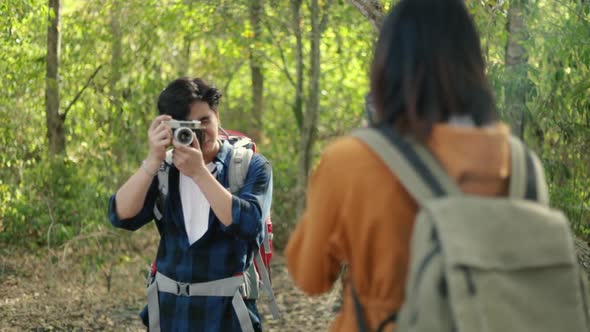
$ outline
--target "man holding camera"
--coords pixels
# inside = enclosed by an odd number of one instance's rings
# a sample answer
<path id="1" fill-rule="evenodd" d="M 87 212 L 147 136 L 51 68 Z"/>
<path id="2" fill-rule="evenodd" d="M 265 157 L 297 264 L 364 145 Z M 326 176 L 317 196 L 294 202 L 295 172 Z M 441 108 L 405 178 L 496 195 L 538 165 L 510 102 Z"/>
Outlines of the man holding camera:
<path id="1" fill-rule="evenodd" d="M 148 281 L 148 305 L 141 313 L 142 320 L 150 330 L 233 331 L 261 331 L 260 319 L 255 302 L 244 294 L 244 279 L 242 275 L 251 263 L 253 254 L 261 246 L 263 219 L 270 209 L 272 186 L 272 170 L 269 162 L 261 155 L 254 153 L 241 190 L 233 195 L 228 189 L 228 168 L 233 148 L 228 142 L 218 139 L 219 117 L 217 109 L 221 92 L 199 79 L 180 78 L 170 83 L 159 96 L 158 103 L 159 116 L 154 119 L 148 131 L 149 154 L 140 167 L 110 199 L 109 218 L 114 226 L 134 231 L 154 219 L 161 237 L 157 256 Z M 160 176 L 166 168 L 166 178 Z M 187 133 L 186 128 L 191 130 L 192 138 Z M 172 144 L 173 152 L 166 152 Z"/>

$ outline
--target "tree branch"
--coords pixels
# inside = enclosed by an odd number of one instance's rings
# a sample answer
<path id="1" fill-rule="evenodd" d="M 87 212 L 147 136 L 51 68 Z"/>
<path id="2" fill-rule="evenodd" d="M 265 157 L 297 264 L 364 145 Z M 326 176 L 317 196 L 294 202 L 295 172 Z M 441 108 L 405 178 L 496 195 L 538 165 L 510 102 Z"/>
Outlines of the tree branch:
<path id="1" fill-rule="evenodd" d="M 60 118 L 64 121 L 65 121 L 67 114 L 73 105 L 75 104 L 82 94 L 90 84 L 91 82 L 98 73 L 102 67 L 104 65 L 100 64 L 96 69 L 93 74 L 89 77 L 85 85 L 84 86 L 77 94 L 65 110 L 63 114 L 60 115 Z"/>
<path id="2" fill-rule="evenodd" d="M 282 67 L 275 63 L 265 54 L 264 55 L 267 60 L 272 63 L 279 68 L 281 68 L 285 74 L 290 83 L 294 86 L 296 85 L 289 72 L 284 54 L 284 52 L 280 44 L 276 39 L 274 34 L 268 22 L 264 21 L 265 26 L 269 32 L 274 43 L 277 46 L 281 60 L 283 65 Z"/>
<path id="3" fill-rule="evenodd" d="M 373 27 L 377 33 L 380 29 L 381 25 L 384 15 L 384 7 L 380 4 L 378 0 L 349 0 L 361 13 L 364 16 L 369 20 Z"/>
<path id="4" fill-rule="evenodd" d="M 244 59 L 238 63 L 229 75 L 229 76 L 225 84 L 224 85 L 223 90 L 222 90 L 224 93 L 228 91 L 230 85 L 235 75 L 239 70 L 244 63 L 245 61 Z"/>
<path id="5" fill-rule="evenodd" d="M 320 33 L 323 33 L 325 30 L 327 26 L 328 20 L 329 9 L 332 2 L 329 0 L 327 0 L 325 3 L 323 11 L 324 11 L 323 15 L 321 19 L 319 29 L 320 29 Z"/>
<path id="6" fill-rule="evenodd" d="M 489 41 L 491 33 L 491 31 L 490 27 L 493 21 L 494 22 L 495 22 L 496 12 L 501 8 L 504 3 L 504 0 L 499 0 L 496 5 L 493 6 L 491 10 L 490 18 L 487 24 L 486 37 L 486 41 L 484 51 L 484 53 L 486 64 L 488 63 L 489 55 Z"/>

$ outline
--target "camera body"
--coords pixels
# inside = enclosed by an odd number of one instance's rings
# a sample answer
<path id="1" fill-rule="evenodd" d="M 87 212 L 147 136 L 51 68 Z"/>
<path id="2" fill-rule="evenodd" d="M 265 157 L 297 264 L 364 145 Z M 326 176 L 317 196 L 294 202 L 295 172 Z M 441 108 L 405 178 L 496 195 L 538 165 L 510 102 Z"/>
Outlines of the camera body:
<path id="1" fill-rule="evenodd" d="M 196 120 L 189 121 L 175 120 L 170 120 L 163 122 L 167 125 L 172 129 L 174 140 L 179 143 L 187 146 L 192 144 L 193 140 L 193 134 L 194 132 L 200 144 L 202 144 L 203 136 L 203 129 L 200 121 Z"/>

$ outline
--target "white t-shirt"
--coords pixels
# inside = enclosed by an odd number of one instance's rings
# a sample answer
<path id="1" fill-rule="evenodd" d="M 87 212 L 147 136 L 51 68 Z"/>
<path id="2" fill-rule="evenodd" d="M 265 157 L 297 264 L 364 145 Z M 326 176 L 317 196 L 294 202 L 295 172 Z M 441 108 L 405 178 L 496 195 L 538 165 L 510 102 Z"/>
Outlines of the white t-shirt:
<path id="1" fill-rule="evenodd" d="M 185 225 L 186 231 L 190 245 L 191 245 L 203 236 L 208 229 L 208 225 L 210 209 L 210 205 L 203 193 L 194 181 L 190 178 L 181 173 L 180 172 L 179 183 L 179 187 Z M 210 163 L 206 166 L 213 174 L 216 169 L 214 165 L 216 164 Z"/>

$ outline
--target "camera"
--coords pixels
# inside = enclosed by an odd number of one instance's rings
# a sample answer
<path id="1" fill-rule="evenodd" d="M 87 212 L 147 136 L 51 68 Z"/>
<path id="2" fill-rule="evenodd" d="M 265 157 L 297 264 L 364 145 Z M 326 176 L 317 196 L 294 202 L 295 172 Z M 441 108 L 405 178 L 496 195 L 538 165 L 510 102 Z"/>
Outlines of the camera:
<path id="1" fill-rule="evenodd" d="M 181 144 L 186 145 L 191 145 L 193 141 L 193 134 L 194 132 L 200 144 L 202 144 L 203 136 L 203 129 L 200 121 L 196 120 L 188 121 L 174 120 L 171 120 L 164 122 L 167 125 L 172 129 L 174 140 Z"/>

